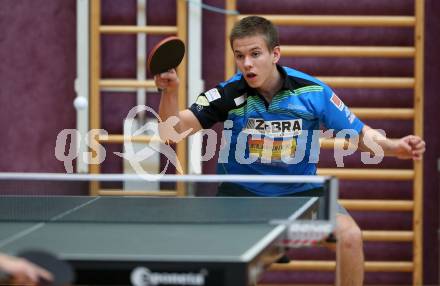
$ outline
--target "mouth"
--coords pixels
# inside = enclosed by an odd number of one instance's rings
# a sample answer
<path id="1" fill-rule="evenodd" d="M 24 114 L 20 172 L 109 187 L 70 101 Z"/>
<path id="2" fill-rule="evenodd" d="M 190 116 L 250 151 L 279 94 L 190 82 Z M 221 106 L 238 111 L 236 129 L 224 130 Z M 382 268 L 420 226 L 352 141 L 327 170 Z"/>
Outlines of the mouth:
<path id="1" fill-rule="evenodd" d="M 247 72 L 249 73 L 245 73 L 247 74 L 245 75 L 247 79 L 252 80 L 254 80 L 255 79 L 257 75 L 256 74 L 252 72 Z"/>

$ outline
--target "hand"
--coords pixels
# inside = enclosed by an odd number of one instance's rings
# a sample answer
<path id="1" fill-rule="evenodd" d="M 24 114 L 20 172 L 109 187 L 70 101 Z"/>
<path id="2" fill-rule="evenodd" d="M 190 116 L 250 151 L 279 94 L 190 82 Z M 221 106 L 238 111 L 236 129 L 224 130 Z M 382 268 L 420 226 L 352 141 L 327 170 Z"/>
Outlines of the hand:
<path id="1" fill-rule="evenodd" d="M 179 80 L 175 69 L 172 69 L 168 71 L 154 76 L 155 83 L 158 88 L 162 90 L 166 93 L 176 93 L 179 84 Z"/>
<path id="2" fill-rule="evenodd" d="M 413 135 L 409 135 L 400 139 L 395 142 L 396 144 L 394 148 L 394 151 L 397 157 L 401 159 L 408 159 L 419 160 L 422 158 L 423 154 L 425 151 L 425 143 L 420 137 Z"/>
<path id="3" fill-rule="evenodd" d="M 53 277 L 51 273 L 40 267 L 24 259 L 5 255 L 0 255 L 0 270 L 7 273 L 11 276 L 11 282 L 18 285 L 38 285 L 41 280 L 49 281 L 53 281 Z"/>

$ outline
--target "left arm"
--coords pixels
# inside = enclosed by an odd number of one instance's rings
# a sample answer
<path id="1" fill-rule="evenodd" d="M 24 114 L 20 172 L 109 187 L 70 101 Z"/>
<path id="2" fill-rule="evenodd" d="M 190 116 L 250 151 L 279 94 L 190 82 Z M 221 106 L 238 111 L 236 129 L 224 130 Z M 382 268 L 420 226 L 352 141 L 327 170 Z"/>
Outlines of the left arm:
<path id="1" fill-rule="evenodd" d="M 425 142 L 419 136 L 409 135 L 399 139 L 390 139 L 366 125 L 358 119 L 330 88 L 322 83 L 324 89 L 322 94 L 323 96 L 317 97 L 312 94 L 307 98 L 310 105 L 317 115 L 320 121 L 328 128 L 338 131 L 348 129 L 356 131 L 359 135 L 359 150 L 367 152 L 376 153 L 368 147 L 368 142 L 372 148 L 372 141 L 382 149 L 385 156 L 391 156 L 403 159 L 407 159 L 420 160 L 425 150 Z"/>
<path id="2" fill-rule="evenodd" d="M 379 145 L 383 149 L 385 156 L 391 156 L 396 157 L 400 159 L 407 159 L 420 160 L 422 156 L 425 151 L 425 141 L 418 136 L 412 135 L 405 136 L 399 139 L 390 139 L 386 137 L 377 131 L 366 125 L 362 129 L 359 140 L 359 147 L 361 151 L 371 152 L 371 150 L 366 146 L 365 141 L 372 141 Z"/>

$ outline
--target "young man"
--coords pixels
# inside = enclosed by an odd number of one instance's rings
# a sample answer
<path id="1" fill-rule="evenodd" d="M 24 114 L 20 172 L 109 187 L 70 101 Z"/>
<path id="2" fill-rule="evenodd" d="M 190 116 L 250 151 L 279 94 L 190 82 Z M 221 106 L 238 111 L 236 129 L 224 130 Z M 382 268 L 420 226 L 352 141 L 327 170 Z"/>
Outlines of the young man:
<path id="1" fill-rule="evenodd" d="M 179 111 L 177 103 L 177 90 L 179 82 L 174 69 L 155 77 L 156 86 L 163 89 L 159 110 L 162 121 L 176 115 L 179 121 L 175 128 L 178 133 L 190 132 L 195 133 L 203 128 L 207 129 L 217 122 L 223 122 L 229 137 L 220 152 L 218 171 L 225 174 L 259 174 L 312 175 L 316 174 L 316 152 L 312 149 L 313 131 L 320 130 L 320 124 L 335 131 L 348 130 L 348 134 L 359 136 L 361 150 L 371 151 L 364 142 L 373 142 L 382 149 L 385 155 L 418 160 L 422 157 L 425 147 L 424 141 L 416 136 L 410 135 L 398 140 L 391 140 L 370 128 L 356 118 L 328 86 L 315 78 L 290 68 L 277 65 L 281 55 L 277 31 L 271 22 L 261 17 L 251 16 L 243 19 L 234 26 L 230 36 L 230 42 L 239 72 L 229 80 L 200 95 L 195 103 L 187 110 Z M 341 285 L 363 285 L 363 249 L 360 229 L 344 209 L 340 206 L 335 233 L 341 245 L 340 265 Z M 267 184 L 223 184 L 219 189 L 219 196 L 274 196 L 311 195 L 319 193 L 319 186 L 308 184 L 273 185 Z M 160 136 L 170 138 L 165 133 Z"/>

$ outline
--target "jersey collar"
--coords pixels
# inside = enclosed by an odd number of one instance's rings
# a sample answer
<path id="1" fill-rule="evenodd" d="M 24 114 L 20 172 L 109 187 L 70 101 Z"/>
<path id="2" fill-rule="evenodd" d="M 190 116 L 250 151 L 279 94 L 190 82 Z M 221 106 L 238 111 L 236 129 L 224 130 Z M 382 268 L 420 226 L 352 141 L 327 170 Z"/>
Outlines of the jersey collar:
<path id="1" fill-rule="evenodd" d="M 280 74 L 283 81 L 283 86 L 282 84 L 281 90 L 291 90 L 292 88 L 292 86 L 289 80 L 288 79 L 288 75 L 282 65 L 276 64 L 277 69 Z M 253 88 L 249 86 L 244 78 L 242 75 L 241 82 L 244 86 L 246 90 L 247 95 L 250 96 L 258 95 L 258 92 Z"/>
<path id="2" fill-rule="evenodd" d="M 288 79 L 288 77 L 287 73 L 283 67 L 283 66 L 277 64 L 277 69 L 279 72 L 283 80 L 283 84 L 281 88 L 283 90 L 292 90 L 293 88 L 291 83 Z"/>

